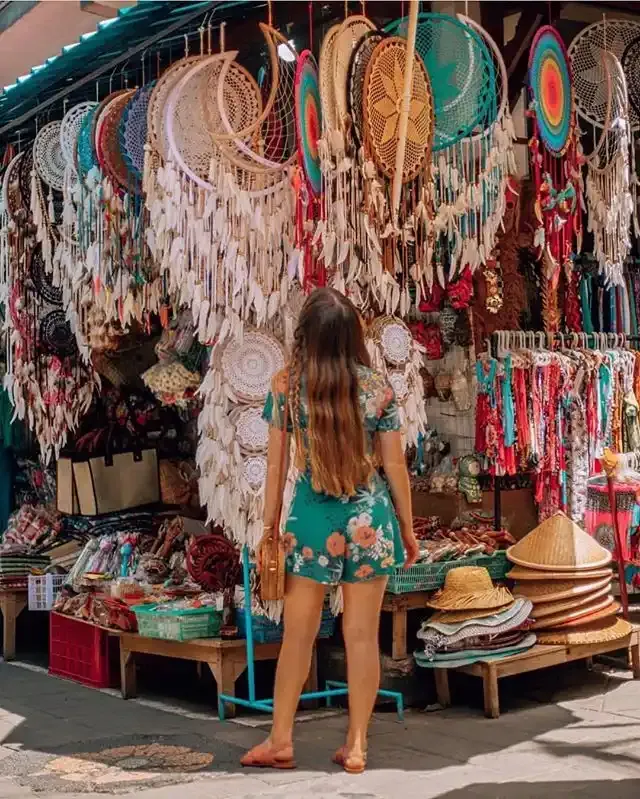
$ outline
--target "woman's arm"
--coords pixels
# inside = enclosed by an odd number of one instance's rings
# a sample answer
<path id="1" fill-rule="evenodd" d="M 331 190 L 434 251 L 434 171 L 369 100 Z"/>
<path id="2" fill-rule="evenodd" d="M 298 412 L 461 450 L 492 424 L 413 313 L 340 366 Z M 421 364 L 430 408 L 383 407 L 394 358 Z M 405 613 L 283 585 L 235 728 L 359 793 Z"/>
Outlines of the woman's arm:
<path id="1" fill-rule="evenodd" d="M 400 431 L 390 431 L 388 432 L 379 432 L 380 448 L 383 469 L 389 483 L 399 523 L 402 538 L 406 551 L 405 567 L 412 565 L 418 557 L 418 545 L 413 529 L 412 499 L 410 481 Z"/>
<path id="2" fill-rule="evenodd" d="M 264 503 L 263 520 L 265 533 L 271 534 L 279 520 L 288 469 L 290 436 L 274 426 L 270 426 L 267 459 L 267 472 L 264 497 Z"/>

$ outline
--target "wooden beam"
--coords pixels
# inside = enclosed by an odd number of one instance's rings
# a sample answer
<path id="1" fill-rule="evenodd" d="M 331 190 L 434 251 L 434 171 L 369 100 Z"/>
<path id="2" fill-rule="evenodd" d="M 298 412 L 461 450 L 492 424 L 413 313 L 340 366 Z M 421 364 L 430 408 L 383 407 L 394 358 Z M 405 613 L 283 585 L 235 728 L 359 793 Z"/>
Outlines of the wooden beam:
<path id="1" fill-rule="evenodd" d="M 544 20 L 543 14 L 537 7 L 537 3 L 523 4 L 522 13 L 517 25 L 514 37 L 502 50 L 503 57 L 507 68 L 508 82 L 508 95 L 510 108 L 514 107 L 525 83 L 527 74 L 529 49 L 536 32 Z"/>

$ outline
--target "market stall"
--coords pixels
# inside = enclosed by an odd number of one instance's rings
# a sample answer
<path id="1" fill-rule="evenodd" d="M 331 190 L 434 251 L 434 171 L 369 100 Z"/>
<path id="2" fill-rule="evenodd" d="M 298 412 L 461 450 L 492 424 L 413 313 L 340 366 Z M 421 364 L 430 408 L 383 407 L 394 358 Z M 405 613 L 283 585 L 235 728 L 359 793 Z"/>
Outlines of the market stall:
<path id="1" fill-rule="evenodd" d="M 617 510 L 604 507 L 600 462 L 607 447 L 619 453 L 640 450 L 638 203 L 634 139 L 640 126 L 634 72 L 640 47 L 640 21 L 608 20 L 585 27 L 546 24 L 526 40 L 528 118 L 528 164 L 516 160 L 513 87 L 502 38 L 488 21 L 422 10 L 414 1 L 401 10 L 299 4 L 148 3 L 135 5 L 0 95 L 0 306 L 4 324 L 0 451 L 12 456 L 13 511 L 0 545 L 0 608 L 4 617 L 4 658 L 14 655 L 16 620 L 24 607 L 51 614 L 50 671 L 100 688 L 120 683 L 124 697 L 135 695 L 138 653 L 208 664 L 217 683 L 222 715 L 234 704 L 269 713 L 272 700 L 257 698 L 254 665 L 277 657 L 282 633 L 280 604 L 261 601 L 253 562 L 262 527 L 269 430 L 261 412 L 274 378 L 289 362 L 298 315 L 307 294 L 328 285 L 347 295 L 361 311 L 371 363 L 391 385 L 399 405 L 420 553 L 416 565 L 391 575 L 382 610 L 393 618 L 384 648 L 424 679 L 433 667 L 441 703 L 448 704 L 448 668 L 484 674 L 488 708 L 496 715 L 498 677 L 632 645 L 634 672 L 638 672 L 638 635 L 619 620 L 582 652 L 573 623 L 583 610 L 613 616 L 611 558 L 638 567 L 619 540 L 635 541 L 640 515 L 632 479 Z M 554 559 L 519 558 L 518 553 L 559 510 L 588 530 L 603 562 Z M 328 594 L 319 638 L 339 646 L 340 590 Z M 307 684 L 313 698 L 345 695 L 331 673 L 323 686 L 314 671 Z M 581 571 L 606 571 L 578 603 Z M 247 670 L 249 697 L 235 696 L 235 680 Z M 399 692 L 382 690 L 380 697 L 404 707 Z M 284 504 L 290 501 L 296 474 L 289 470 Z M 555 578 L 564 585 L 559 594 L 542 591 Z M 111 652 L 118 645 L 120 669 L 113 670 Z M 5 421 L 22 425 L 22 441 Z M 607 535 L 618 524 L 623 538 Z"/>

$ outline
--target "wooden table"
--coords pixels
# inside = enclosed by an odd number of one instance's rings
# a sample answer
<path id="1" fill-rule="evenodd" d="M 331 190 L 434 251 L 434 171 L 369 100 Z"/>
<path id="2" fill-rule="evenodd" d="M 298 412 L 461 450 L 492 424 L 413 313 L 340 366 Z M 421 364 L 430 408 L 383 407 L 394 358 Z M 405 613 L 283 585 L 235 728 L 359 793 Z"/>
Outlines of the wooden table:
<path id="1" fill-rule="evenodd" d="M 386 593 L 383 600 L 382 611 L 392 613 L 392 659 L 397 660 L 402 660 L 408 657 L 407 630 L 407 615 L 409 610 L 426 609 L 429 598 L 433 596 L 433 591 L 417 591 L 398 595 Z"/>
<path id="2" fill-rule="evenodd" d="M 499 718 L 500 712 L 498 680 L 503 677 L 511 676 L 562 664 L 581 659 L 586 659 L 624 649 L 628 650 L 634 679 L 640 679 L 640 627 L 635 626 L 633 632 L 625 638 L 614 641 L 597 644 L 573 645 L 549 645 L 539 644 L 525 652 L 494 661 L 480 661 L 474 664 L 457 668 L 456 671 L 474 676 L 481 677 L 483 681 L 485 715 L 489 718 Z M 448 674 L 450 670 L 437 668 L 434 671 L 438 701 L 444 707 L 448 707 L 451 703 Z"/>
<path id="3" fill-rule="evenodd" d="M 24 590 L 4 591 L 0 592 L 0 609 L 3 619 L 3 657 L 6 662 L 15 659 L 16 631 L 16 622 L 17 618 L 27 605 L 28 597 L 28 593 L 25 588 Z"/>
<path id="4" fill-rule="evenodd" d="M 144 637 L 134 633 L 123 633 L 120 637 L 121 692 L 124 699 L 136 697 L 136 673 L 135 658 L 136 654 L 151 654 L 208 664 L 216 682 L 218 692 L 235 697 L 235 683 L 247 667 L 245 640 L 197 639 L 183 642 Z M 255 661 L 277 660 L 281 644 L 277 643 L 254 644 Z M 317 691 L 318 686 L 317 673 L 317 654 L 315 647 L 309 676 L 304 690 L 310 692 Z M 227 703 L 225 710 L 226 717 L 232 717 L 235 713 L 235 707 Z"/>

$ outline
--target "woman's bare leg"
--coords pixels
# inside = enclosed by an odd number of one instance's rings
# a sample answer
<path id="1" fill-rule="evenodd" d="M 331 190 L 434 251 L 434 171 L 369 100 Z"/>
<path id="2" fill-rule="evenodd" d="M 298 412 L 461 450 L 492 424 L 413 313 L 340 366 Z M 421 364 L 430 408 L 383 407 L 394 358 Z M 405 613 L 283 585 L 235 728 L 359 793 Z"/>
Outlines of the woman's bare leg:
<path id="1" fill-rule="evenodd" d="M 343 630 L 346 652 L 349 699 L 349 724 L 346 741 L 345 756 L 363 761 L 367 750 L 367 737 L 369 725 L 380 683 L 379 622 L 382 603 L 387 582 L 387 578 L 380 578 L 368 582 L 343 584 L 344 600 Z"/>
<path id="2" fill-rule="evenodd" d="M 277 665 L 274 693 L 274 712 L 272 729 L 270 739 L 274 746 L 278 746 L 292 743 L 293 724 L 301 692 L 309 674 L 314 646 L 318 634 L 325 593 L 325 586 L 303 577 L 288 575 L 287 580 L 284 611 L 284 638 Z"/>
<path id="3" fill-rule="evenodd" d="M 277 753 L 280 760 L 293 758 L 293 726 L 301 692 L 309 674 L 314 644 L 318 633 L 325 593 L 325 586 L 303 577 L 288 574 L 287 579 L 284 609 L 284 635 L 277 666 L 275 682 L 273 722 L 270 736 L 265 743 L 251 750 L 242 761 L 244 765 L 259 765 L 253 761 L 271 752 Z"/>

